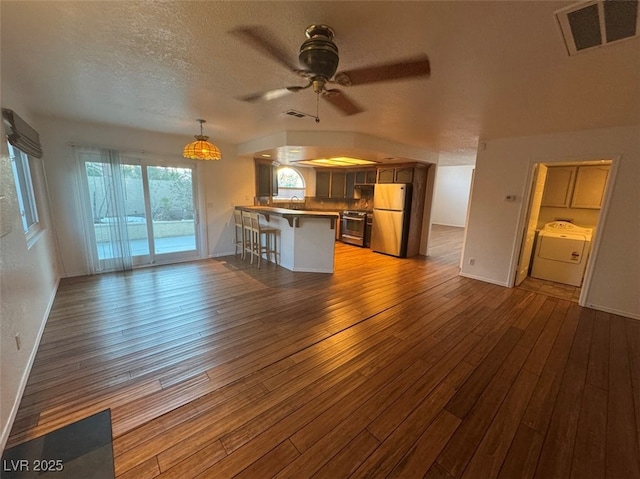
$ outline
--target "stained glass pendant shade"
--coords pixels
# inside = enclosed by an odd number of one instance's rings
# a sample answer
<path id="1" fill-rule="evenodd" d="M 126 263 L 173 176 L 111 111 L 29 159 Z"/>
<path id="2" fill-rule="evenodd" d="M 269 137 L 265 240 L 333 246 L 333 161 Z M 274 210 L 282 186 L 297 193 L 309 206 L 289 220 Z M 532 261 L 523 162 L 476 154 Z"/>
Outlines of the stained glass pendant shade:
<path id="1" fill-rule="evenodd" d="M 221 152 L 215 145 L 207 141 L 209 137 L 204 135 L 202 125 L 207 121 L 202 119 L 196 119 L 200 124 L 200 135 L 195 135 L 195 141 L 186 145 L 183 150 L 183 156 L 186 158 L 200 160 L 221 160 Z"/>

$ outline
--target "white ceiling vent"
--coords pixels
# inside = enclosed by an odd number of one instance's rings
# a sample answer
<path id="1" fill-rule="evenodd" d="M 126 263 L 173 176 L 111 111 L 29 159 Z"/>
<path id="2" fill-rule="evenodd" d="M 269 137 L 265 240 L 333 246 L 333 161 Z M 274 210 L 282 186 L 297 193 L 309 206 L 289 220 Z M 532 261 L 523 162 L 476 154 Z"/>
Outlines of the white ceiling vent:
<path id="1" fill-rule="evenodd" d="M 601 0 L 599 1 L 589 1 L 570 6 L 555 13 L 562 32 L 569 55 L 573 55 L 579 52 L 599 47 L 615 42 L 638 36 L 640 32 L 640 22 L 638 14 L 638 0 Z"/>

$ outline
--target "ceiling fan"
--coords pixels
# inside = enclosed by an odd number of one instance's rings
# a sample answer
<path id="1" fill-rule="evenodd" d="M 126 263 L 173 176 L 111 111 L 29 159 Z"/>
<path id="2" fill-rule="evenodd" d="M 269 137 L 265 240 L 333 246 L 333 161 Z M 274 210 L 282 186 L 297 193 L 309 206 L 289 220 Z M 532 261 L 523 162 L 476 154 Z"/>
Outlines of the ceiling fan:
<path id="1" fill-rule="evenodd" d="M 239 99 L 249 102 L 274 99 L 310 88 L 318 95 L 322 97 L 345 115 L 352 115 L 365 111 L 341 90 L 328 87 L 335 84 L 344 87 L 416 77 L 428 77 L 430 73 L 430 65 L 427 56 L 423 55 L 408 60 L 343 71 L 336 73 L 339 61 L 338 49 L 333 40 L 335 33 L 330 26 L 319 24 L 312 24 L 305 31 L 307 39 L 301 45 L 298 58 L 299 62 L 304 68 L 300 69 L 290 63 L 288 54 L 285 49 L 266 36 L 264 29 L 259 27 L 239 27 L 231 32 L 252 47 L 266 54 L 279 63 L 307 80 L 307 84 L 302 86 L 290 86 L 241 97 Z M 316 114 L 316 122 L 320 121 Z"/>

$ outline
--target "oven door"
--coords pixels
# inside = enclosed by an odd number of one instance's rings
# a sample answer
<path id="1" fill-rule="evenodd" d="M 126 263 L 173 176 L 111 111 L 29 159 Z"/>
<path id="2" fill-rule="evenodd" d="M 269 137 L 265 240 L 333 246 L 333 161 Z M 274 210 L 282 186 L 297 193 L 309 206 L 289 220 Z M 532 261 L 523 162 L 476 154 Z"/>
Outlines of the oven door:
<path id="1" fill-rule="evenodd" d="M 341 223 L 341 242 L 352 244 L 359 246 L 364 246 L 364 238 L 366 217 L 362 216 L 350 215 L 346 214 L 342 216 Z"/>

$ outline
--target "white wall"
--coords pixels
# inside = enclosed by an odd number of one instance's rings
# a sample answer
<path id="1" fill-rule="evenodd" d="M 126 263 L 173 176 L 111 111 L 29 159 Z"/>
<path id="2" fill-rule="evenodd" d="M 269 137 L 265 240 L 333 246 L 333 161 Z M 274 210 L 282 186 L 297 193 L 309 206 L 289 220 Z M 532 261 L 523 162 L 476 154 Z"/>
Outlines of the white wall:
<path id="1" fill-rule="evenodd" d="M 603 159 L 613 159 L 612 188 L 607 218 L 599 224 L 600 240 L 590 285 L 584 285 L 587 291 L 586 306 L 640 319 L 640 201 L 638 186 L 640 182 L 640 126 L 626 127 L 487 141 L 485 150 L 478 152 L 462 271 L 463 275 L 507 286 L 511 285 L 521 241 L 526 209 L 524 198 L 529 186 L 531 165 L 538 162 L 546 163 Z M 505 195 L 516 194 L 516 202 L 505 201 Z M 470 258 L 475 259 L 475 265 L 469 265 Z"/>
<path id="2" fill-rule="evenodd" d="M 464 227 L 466 221 L 472 176 L 474 165 L 464 165 L 462 166 L 438 166 L 435 183 L 434 202 L 432 213 L 432 223 L 450 226 Z"/>
<path id="3" fill-rule="evenodd" d="M 43 160 L 31 159 L 30 164 L 40 224 L 44 229 L 28 248 L 22 225 L 17 200 L 15 187 L 6 140 L 6 134 L 3 126 L 0 143 L 0 195 L 4 196 L 11 225 L 11 232 L 0 238 L 0 451 L 4 448 L 27 380 L 52 301 L 55 295 L 59 278 L 57 273 L 55 243 L 49 211 L 49 204 L 43 166 L 50 157 L 45 144 Z M 3 79 L 2 90 L 2 106 L 14 110 L 34 128 L 40 130 L 40 125 L 27 109 L 26 105 Z M 21 335 L 21 350 L 17 349 L 15 338 L 16 334 Z"/>
<path id="4" fill-rule="evenodd" d="M 60 265 L 63 277 L 83 275 L 89 272 L 80 205 L 78 168 L 71 143 L 87 146 L 99 146 L 137 153 L 144 151 L 145 158 L 157 158 L 162 161 L 178 160 L 195 162 L 200 180 L 200 218 L 205 220 L 207 241 L 205 256 L 221 256 L 233 253 L 233 205 L 252 204 L 254 191 L 254 174 L 253 160 L 236 158 L 235 146 L 216 143 L 220 148 L 223 156 L 223 160 L 200 162 L 182 159 L 181 150 L 191 137 L 180 135 L 171 135 L 106 125 L 81 123 L 65 120 L 45 118 L 40 119 L 42 141 L 50 155 L 46 165 L 46 173 L 49 185 L 52 207 L 60 249 Z"/>

